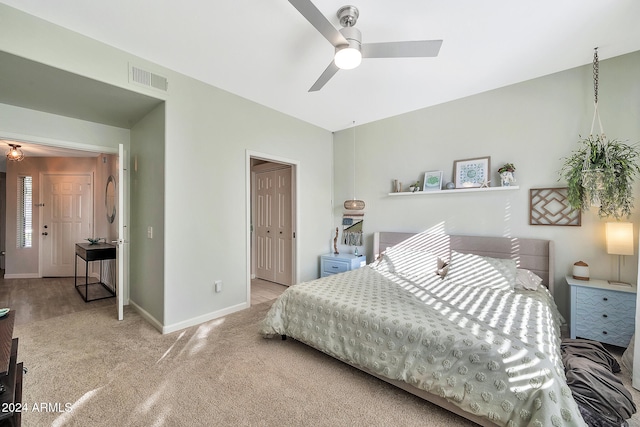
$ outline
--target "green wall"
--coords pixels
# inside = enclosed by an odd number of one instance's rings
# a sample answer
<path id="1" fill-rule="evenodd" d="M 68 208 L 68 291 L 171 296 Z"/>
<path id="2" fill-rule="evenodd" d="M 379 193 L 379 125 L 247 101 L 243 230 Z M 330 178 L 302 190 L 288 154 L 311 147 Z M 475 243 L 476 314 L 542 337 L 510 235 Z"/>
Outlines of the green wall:
<path id="1" fill-rule="evenodd" d="M 529 226 L 529 188 L 563 187 L 558 174 L 563 159 L 578 147 L 579 135 L 589 135 L 593 113 L 593 86 L 591 66 L 584 66 L 447 103 L 356 127 L 357 164 L 356 197 L 366 201 L 365 231 L 371 243 L 371 233 L 377 230 L 400 231 L 421 231 L 431 229 L 459 234 L 535 237 L 555 240 L 556 247 L 556 299 L 563 314 L 568 314 L 568 287 L 563 279 L 575 261 L 582 260 L 590 264 L 592 277 L 608 279 L 617 276 L 617 257 L 606 254 L 604 228 L 605 220 L 599 219 L 595 208 L 582 214 L 582 227 Z M 599 108 L 605 132 L 609 137 L 640 143 L 640 51 L 600 62 Z M 427 195 L 404 197 L 390 197 L 393 178 L 407 184 L 423 179 L 424 171 L 443 170 L 445 181 L 452 181 L 453 160 L 492 156 L 492 185 L 499 185 L 498 167 L 507 162 L 515 163 L 518 191 Z M 334 144 L 335 194 L 334 223 L 339 225 L 342 201 L 352 197 L 353 130 L 349 129 L 335 134 Z M 637 255 L 625 257 L 621 279 L 637 283 Z M 634 222 L 637 242 L 640 215 L 637 211 L 629 219 Z"/>
<path id="2" fill-rule="evenodd" d="M 132 200 L 131 208 L 143 209 L 143 213 L 131 211 L 132 226 L 131 259 L 132 263 L 131 300 L 157 327 L 170 331 L 211 319 L 248 306 L 248 247 L 246 150 L 298 161 L 298 183 L 300 187 L 298 239 L 298 279 L 306 280 L 318 277 L 318 256 L 329 249 L 331 224 L 332 162 L 332 133 L 208 85 L 60 27 L 0 4 L 0 50 L 99 81 L 164 100 L 164 122 L 155 116 L 158 110 L 131 128 L 131 153 L 138 152 L 138 167 L 153 176 L 164 170 L 164 181 L 139 177 L 139 188 L 131 187 L 131 197 L 154 198 L 150 205 Z M 167 93 L 132 85 L 128 80 L 129 63 L 166 77 L 170 85 Z M 149 150 L 148 143 L 154 144 L 164 134 L 164 155 Z M 223 293 L 213 293 L 213 280 L 223 280 Z M 154 242 L 145 241 L 148 225 L 154 226 Z M 162 203 L 162 215 L 156 208 Z M 163 246 L 155 238 L 162 237 Z"/>

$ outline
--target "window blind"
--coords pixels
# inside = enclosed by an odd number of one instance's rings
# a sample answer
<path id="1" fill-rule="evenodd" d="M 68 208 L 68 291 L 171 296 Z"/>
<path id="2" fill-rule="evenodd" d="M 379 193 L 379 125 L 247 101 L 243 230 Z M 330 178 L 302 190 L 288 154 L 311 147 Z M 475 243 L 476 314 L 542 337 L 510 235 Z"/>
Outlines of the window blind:
<path id="1" fill-rule="evenodd" d="M 17 247 L 22 248 L 28 248 L 32 247 L 32 237 L 33 233 L 32 222 L 32 208 L 33 204 L 32 195 L 32 177 L 28 176 L 20 176 L 18 179 L 17 199 L 18 203 L 17 216 Z"/>

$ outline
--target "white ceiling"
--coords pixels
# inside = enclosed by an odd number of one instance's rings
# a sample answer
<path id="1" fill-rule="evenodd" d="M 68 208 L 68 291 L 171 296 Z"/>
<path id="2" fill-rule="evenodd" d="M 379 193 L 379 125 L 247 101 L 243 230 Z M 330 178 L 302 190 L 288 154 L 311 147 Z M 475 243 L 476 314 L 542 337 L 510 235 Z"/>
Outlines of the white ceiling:
<path id="1" fill-rule="evenodd" d="M 640 0 L 539 0 L 535 1 L 491 0 L 396 0 L 370 0 L 352 3 L 361 10 L 357 26 L 363 34 L 363 43 L 372 42 L 435 39 L 445 40 L 437 58 L 366 59 L 356 70 L 341 71 L 319 92 L 307 92 L 332 59 L 333 47 L 285 0 L 243 0 L 225 1 L 180 0 L 121 0 L 99 1 L 73 0 L 1 0 L 6 4 L 154 62 L 331 131 L 369 122 L 590 63 L 596 45 L 601 59 L 640 50 Z M 336 12 L 347 0 L 314 0 L 314 4 L 339 29 Z"/>

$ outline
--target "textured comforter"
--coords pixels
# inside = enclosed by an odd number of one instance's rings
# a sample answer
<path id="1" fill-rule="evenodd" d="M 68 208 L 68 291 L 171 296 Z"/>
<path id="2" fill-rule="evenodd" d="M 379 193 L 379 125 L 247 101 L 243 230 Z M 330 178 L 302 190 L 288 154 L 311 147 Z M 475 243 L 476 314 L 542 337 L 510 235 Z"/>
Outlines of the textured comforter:
<path id="1" fill-rule="evenodd" d="M 442 279 L 434 274 L 424 274 L 413 277 L 392 273 L 388 268 L 367 267 L 290 287 L 276 300 L 263 323 L 261 333 L 266 337 L 287 335 L 348 363 L 365 368 L 387 378 L 404 381 L 416 387 L 443 397 L 466 411 L 488 419 L 498 425 L 517 426 L 578 426 L 584 424 L 567 384 L 560 356 L 559 315 L 550 293 L 544 287 L 537 291 L 514 290 L 499 286 L 493 287 L 484 283 L 464 283 L 460 280 Z"/>

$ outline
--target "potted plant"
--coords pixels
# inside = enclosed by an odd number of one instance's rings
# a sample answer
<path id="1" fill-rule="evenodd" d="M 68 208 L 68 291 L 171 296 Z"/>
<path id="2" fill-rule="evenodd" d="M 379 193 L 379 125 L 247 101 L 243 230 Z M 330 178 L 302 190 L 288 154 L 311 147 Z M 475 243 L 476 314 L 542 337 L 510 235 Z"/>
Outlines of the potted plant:
<path id="1" fill-rule="evenodd" d="M 515 180 L 514 173 L 516 169 L 513 163 L 507 163 L 498 169 L 498 173 L 500 174 L 501 180 L 501 184 L 504 188 L 504 186 L 510 186 Z"/>
<path id="2" fill-rule="evenodd" d="M 609 140 L 603 135 L 592 135 L 579 141 L 580 147 L 564 160 L 560 175 L 567 181 L 568 191 L 568 202 L 573 209 L 587 209 L 591 206 L 599 206 L 598 213 L 600 217 L 612 216 L 617 219 L 630 215 L 633 207 L 633 199 L 632 184 L 640 169 L 638 162 L 639 151 L 637 146 L 632 146 L 617 140 Z"/>

